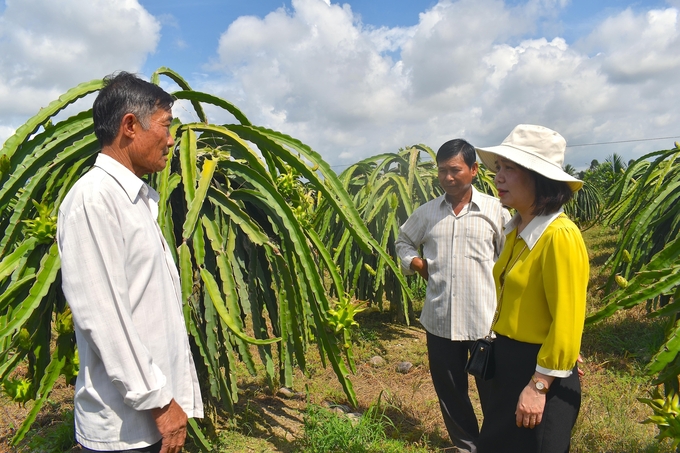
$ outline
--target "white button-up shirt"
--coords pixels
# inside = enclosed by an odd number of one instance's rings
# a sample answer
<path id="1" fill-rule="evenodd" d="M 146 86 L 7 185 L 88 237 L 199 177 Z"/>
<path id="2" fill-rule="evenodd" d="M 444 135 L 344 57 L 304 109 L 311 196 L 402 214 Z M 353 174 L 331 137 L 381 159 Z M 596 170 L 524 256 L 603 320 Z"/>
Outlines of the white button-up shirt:
<path id="1" fill-rule="evenodd" d="M 496 305 L 496 298 L 493 274 L 493 267 L 504 243 L 503 225 L 509 218 L 509 213 L 496 198 L 481 193 L 473 187 L 471 201 L 456 215 L 444 195 L 417 208 L 401 227 L 395 248 L 405 274 L 409 275 L 415 272 L 409 268 L 413 258 L 420 256 L 418 248 L 423 247 L 422 256 L 427 262 L 429 276 L 424 304 L 419 321 L 429 333 L 456 341 L 475 340 L 488 335 Z"/>
<path id="2" fill-rule="evenodd" d="M 182 308 L 179 274 L 168 247 L 156 222 L 159 196 L 155 191 L 120 163 L 100 153 L 93 168 L 74 185 L 60 206 L 58 221 L 58 242 L 62 265 L 62 287 L 73 314 L 80 363 L 75 392 L 75 416 L 76 438 L 84 447 L 97 450 L 125 450 L 155 444 L 161 437 L 149 409 L 164 407 L 174 398 L 189 417 L 203 417 L 203 409 L 196 371 L 190 349 Z"/>

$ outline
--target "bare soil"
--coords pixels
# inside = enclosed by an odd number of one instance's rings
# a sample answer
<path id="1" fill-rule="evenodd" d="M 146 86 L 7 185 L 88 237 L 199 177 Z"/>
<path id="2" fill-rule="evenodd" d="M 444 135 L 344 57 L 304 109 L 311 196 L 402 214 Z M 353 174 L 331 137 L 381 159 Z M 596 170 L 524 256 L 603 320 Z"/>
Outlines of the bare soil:
<path id="1" fill-rule="evenodd" d="M 67 384 L 61 376 L 52 391 L 47 401 L 43 406 L 34 423 L 30 434 L 38 434 L 45 432 L 62 423 L 65 412 L 73 410 L 73 386 Z M 29 413 L 33 403 L 32 401 L 24 405 L 14 403 L 4 394 L 0 392 L 0 453 L 15 452 L 27 452 L 32 450 L 24 448 L 19 449 L 10 447 L 10 441 Z"/>
<path id="2" fill-rule="evenodd" d="M 450 445 L 441 416 L 437 398 L 430 378 L 427 360 L 425 330 L 415 326 L 402 326 L 390 323 L 387 314 L 373 311 L 359 316 L 360 327 L 354 347 L 357 372 L 351 378 L 360 406 L 350 409 L 361 414 L 370 406 L 379 402 L 394 425 L 388 429 L 388 435 L 437 451 L 446 451 Z M 276 388 L 271 389 L 265 384 L 263 376 L 252 377 L 245 372 L 239 381 L 240 397 L 234 416 L 216 421 L 226 432 L 240 435 L 239 445 L 221 451 L 248 452 L 297 452 L 296 442 L 302 435 L 304 411 L 308 404 L 329 406 L 348 405 L 347 399 L 331 367 L 323 368 L 318 357 L 311 357 L 308 366 L 309 378 L 301 372 L 296 373 L 292 396 L 283 396 Z M 43 435 L 63 422 L 64 412 L 72 409 L 73 387 L 60 380 L 39 415 L 28 438 Z M 32 403 L 27 403 L 26 407 L 12 402 L 4 395 L 0 395 L 0 453 L 31 451 L 25 442 L 14 448 L 9 446 L 10 440 L 28 413 Z M 399 373 L 395 366 L 402 361 L 412 362 L 413 366 L 406 374 Z M 384 359 L 384 364 L 378 367 L 371 365 L 370 359 L 377 355 Z M 479 409 L 476 393 L 472 391 L 474 402 Z M 80 451 L 77 446 L 70 451 Z M 189 444 L 187 450 L 195 450 Z"/>
<path id="3" fill-rule="evenodd" d="M 668 440 L 659 443 L 654 437 L 659 432 L 654 425 L 639 423 L 652 414 L 650 409 L 638 401 L 638 397 L 647 397 L 653 387 L 641 370 L 663 342 L 664 334 L 663 320 L 648 318 L 646 307 L 640 306 L 619 313 L 604 322 L 586 327 L 581 348 L 586 361 L 581 367 L 587 375 L 582 379 L 583 403 L 573 438 L 572 452 L 579 453 L 591 452 L 668 453 L 675 451 Z M 354 349 L 357 371 L 351 378 L 360 406 L 353 411 L 363 412 L 370 406 L 379 402 L 392 423 L 387 435 L 424 447 L 433 452 L 452 452 L 429 375 L 424 330 L 418 326 L 405 327 L 391 323 L 387 314 L 374 311 L 359 313 Z M 304 411 L 308 404 L 326 405 L 347 404 L 347 399 L 331 367 L 324 368 L 312 349 L 308 361 L 308 376 L 296 372 L 292 397 L 279 396 L 277 386 L 270 388 L 261 373 L 253 378 L 245 372 L 239 373 L 239 401 L 234 414 L 215 420 L 221 429 L 217 451 L 251 453 L 299 452 L 298 440 L 303 434 Z M 23 407 L 10 401 L 0 391 L 0 452 L 39 453 L 39 448 L 29 446 L 30 439 L 46 436 L 64 426 L 64 414 L 72 409 L 73 387 L 60 380 L 39 415 L 26 441 L 16 448 L 9 448 L 9 441 L 29 412 L 31 403 Z M 588 299 L 591 312 L 600 306 L 601 288 L 607 278 L 599 270 L 616 245 L 614 233 L 594 230 L 585 233 L 591 256 L 591 283 Z M 402 361 L 412 362 L 413 366 L 407 374 L 396 372 L 396 365 Z M 471 394 L 481 423 L 481 413 L 472 381 Z M 385 363 L 377 368 L 369 360 L 377 355 L 384 359 Z M 199 450 L 188 443 L 186 450 L 191 453 Z M 80 451 L 74 446 L 72 453 Z"/>
<path id="4" fill-rule="evenodd" d="M 581 365 L 587 374 L 583 379 L 583 403 L 574 436 L 573 452 L 579 453 L 595 451 L 665 453 L 674 451 L 669 442 L 657 443 L 655 426 L 640 424 L 651 412 L 636 399 L 647 395 L 650 387 L 634 377 L 658 346 L 646 352 L 641 347 L 652 342 L 644 337 L 655 333 L 663 338 L 663 330 L 646 318 L 644 306 L 621 313 L 610 321 L 587 328 L 582 347 L 587 362 Z M 401 326 L 389 322 L 388 315 L 374 311 L 360 314 L 354 347 L 357 369 L 351 379 L 360 407 L 350 409 L 363 414 L 369 406 L 379 403 L 392 423 L 386 434 L 434 452 L 453 452 L 441 416 L 438 403 L 429 374 L 424 330 L 417 326 Z M 328 406 L 348 404 L 347 399 L 331 367 L 324 368 L 312 351 L 309 358 L 308 377 L 297 371 L 291 396 L 281 396 L 277 385 L 272 389 L 266 384 L 263 372 L 253 378 L 245 372 L 239 373 L 239 400 L 234 414 L 216 419 L 220 429 L 217 451 L 245 453 L 292 453 L 300 450 L 299 440 L 303 434 L 304 411 L 309 404 Z M 25 442 L 12 449 L 8 442 L 30 410 L 30 403 L 23 407 L 8 400 L 6 396 L 0 394 L 0 453 L 41 453 L 41 449 L 29 444 L 31 438 L 44 436 L 64 426 L 64 413 L 72 409 L 73 387 L 60 380 L 43 408 Z M 413 366 L 407 374 L 400 374 L 395 367 L 402 361 L 412 362 Z M 481 414 L 473 381 L 470 381 L 471 395 L 481 423 Z M 370 359 L 377 355 L 384 359 L 384 364 L 378 367 L 371 365 Z M 187 443 L 186 453 L 199 452 L 198 448 Z M 639 351 L 623 340 L 626 338 L 639 345 Z M 78 453 L 80 448 L 74 447 L 69 452 Z"/>
<path id="5" fill-rule="evenodd" d="M 427 357 L 425 332 L 421 327 L 397 325 L 389 322 L 387 314 L 375 311 L 358 315 L 360 326 L 354 346 L 356 373 L 350 377 L 359 403 L 352 411 L 363 413 L 372 405 L 379 403 L 393 424 L 388 430 L 388 436 L 426 447 L 432 451 L 452 451 L 441 415 L 437 398 L 430 378 Z M 261 378 L 243 377 L 238 386 L 244 390 L 244 398 L 238 403 L 233 425 L 243 434 L 261 441 L 256 445 L 246 445 L 230 451 L 256 452 L 295 452 L 300 448 L 296 442 L 302 435 L 304 411 L 309 403 L 323 406 L 348 405 L 347 399 L 331 367 L 323 368 L 317 357 L 311 357 L 308 366 L 309 377 L 300 372 L 295 374 L 294 397 L 282 397 L 263 385 Z M 409 361 L 413 366 L 405 375 L 396 370 L 398 362 Z M 369 360 L 376 355 L 384 359 L 383 366 L 373 366 Z M 475 389 L 471 393 L 481 421 L 481 411 Z M 472 389 L 475 381 L 470 380 Z"/>

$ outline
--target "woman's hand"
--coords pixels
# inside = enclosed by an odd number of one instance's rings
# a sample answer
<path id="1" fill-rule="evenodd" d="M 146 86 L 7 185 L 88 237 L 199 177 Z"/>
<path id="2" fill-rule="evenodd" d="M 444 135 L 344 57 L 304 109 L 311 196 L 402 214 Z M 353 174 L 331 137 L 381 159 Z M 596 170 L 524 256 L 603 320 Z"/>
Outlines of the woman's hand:
<path id="1" fill-rule="evenodd" d="M 537 425 L 541 423 L 543 414 L 545 407 L 547 390 L 552 383 L 554 378 L 550 376 L 546 376 L 540 373 L 536 372 L 535 377 L 537 381 L 543 383 L 546 390 L 541 392 L 537 389 L 535 381 L 532 379 L 523 390 L 520 395 L 517 405 L 516 412 L 516 426 L 533 429 Z"/>
<path id="2" fill-rule="evenodd" d="M 584 363 L 584 362 L 583 358 L 581 354 L 579 354 L 577 359 L 577 369 L 579 378 L 583 377 L 585 374 L 584 370 L 580 367 L 578 365 Z"/>
<path id="3" fill-rule="evenodd" d="M 529 428 L 533 429 L 537 425 L 541 423 L 546 401 L 546 395 L 538 392 L 533 385 L 533 382 L 524 388 L 519 398 L 515 414 L 516 414 L 516 425 L 519 427 Z"/>

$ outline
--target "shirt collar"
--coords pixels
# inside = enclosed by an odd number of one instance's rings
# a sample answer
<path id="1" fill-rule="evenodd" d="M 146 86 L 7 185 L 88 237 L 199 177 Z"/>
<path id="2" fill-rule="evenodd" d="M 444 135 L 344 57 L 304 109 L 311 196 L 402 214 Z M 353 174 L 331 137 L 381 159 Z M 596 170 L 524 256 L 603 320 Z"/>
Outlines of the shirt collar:
<path id="1" fill-rule="evenodd" d="M 144 194 L 149 198 L 157 202 L 159 201 L 159 197 L 156 191 L 154 190 L 122 164 L 113 158 L 105 154 L 99 153 L 97 157 L 94 165 L 107 173 L 117 181 L 129 197 L 130 201 L 134 203 L 140 194 Z"/>
<path id="2" fill-rule="evenodd" d="M 561 207 L 557 212 L 546 215 L 535 216 L 518 236 L 524 240 L 530 250 L 532 250 L 549 225 L 564 212 Z M 517 212 L 510 221 L 506 225 L 504 231 L 506 235 L 516 229 L 520 222 L 520 217 Z"/>
<path id="3" fill-rule="evenodd" d="M 471 186 L 472 192 L 470 203 L 470 208 L 474 208 L 476 210 L 480 210 L 480 203 L 481 193 L 473 186 Z M 440 204 L 445 207 L 446 205 L 451 206 L 451 204 L 447 201 L 446 196 L 446 192 L 440 196 L 441 199 Z"/>
<path id="4" fill-rule="evenodd" d="M 480 192 L 473 186 L 471 186 L 472 188 L 472 194 L 470 203 L 476 208 L 479 210 L 481 205 L 480 204 L 480 200 L 482 196 Z"/>

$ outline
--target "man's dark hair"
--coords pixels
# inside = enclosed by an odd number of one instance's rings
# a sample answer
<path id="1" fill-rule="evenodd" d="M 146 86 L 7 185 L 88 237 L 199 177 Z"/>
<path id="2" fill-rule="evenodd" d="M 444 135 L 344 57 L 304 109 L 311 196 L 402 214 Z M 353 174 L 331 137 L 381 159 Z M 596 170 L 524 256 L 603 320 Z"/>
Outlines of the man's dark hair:
<path id="1" fill-rule="evenodd" d="M 569 186 L 566 182 L 562 181 L 551 180 L 540 174 L 532 170 L 528 170 L 534 181 L 536 198 L 534 202 L 532 215 L 547 215 L 555 213 L 565 204 L 573 198 L 573 193 Z"/>
<path id="2" fill-rule="evenodd" d="M 158 109 L 170 110 L 174 101 L 171 95 L 158 86 L 143 80 L 133 74 L 122 71 L 105 77 L 104 84 L 93 104 L 93 110 L 94 132 L 101 146 L 110 145 L 118 133 L 123 116 L 129 113 L 134 114 L 144 130 L 148 129 L 150 116 Z"/>
<path id="3" fill-rule="evenodd" d="M 476 155 L 475 148 L 465 140 L 461 139 L 454 139 L 449 141 L 448 141 L 441 146 L 437 152 L 436 159 L 437 164 L 444 162 L 461 153 L 466 164 L 470 169 L 476 161 Z"/>

